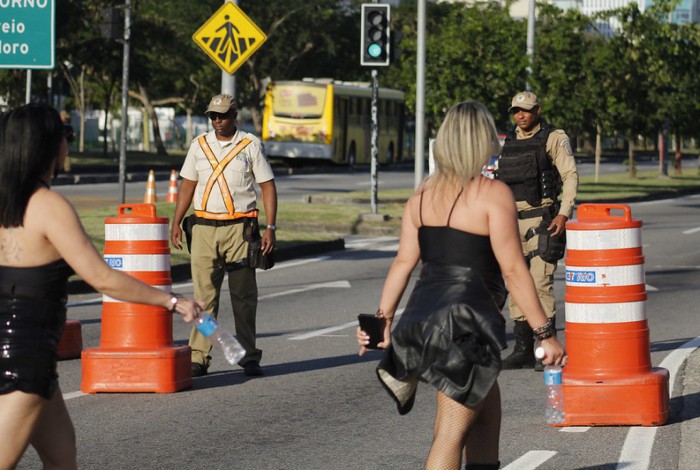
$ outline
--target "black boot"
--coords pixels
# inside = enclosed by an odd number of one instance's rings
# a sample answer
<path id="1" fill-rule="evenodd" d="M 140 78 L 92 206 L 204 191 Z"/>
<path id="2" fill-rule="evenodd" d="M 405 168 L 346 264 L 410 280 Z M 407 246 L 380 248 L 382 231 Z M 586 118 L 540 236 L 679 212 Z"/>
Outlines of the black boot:
<path id="1" fill-rule="evenodd" d="M 551 322 L 551 326 L 550 330 L 551 330 L 554 337 L 556 337 L 556 317 L 555 315 L 550 318 Z M 543 364 L 541 359 L 536 359 L 536 360 L 534 368 L 535 371 L 543 371 L 544 369 L 544 364 Z"/>
<path id="2" fill-rule="evenodd" d="M 516 341 L 514 348 L 513 353 L 502 361 L 502 369 L 506 370 L 527 368 L 531 368 L 535 366 L 534 345 L 534 341 L 533 332 L 527 321 L 514 321 L 514 334 Z"/>
<path id="3" fill-rule="evenodd" d="M 465 470 L 498 470 L 500 467 L 500 462 L 497 462 L 493 464 L 466 464 L 465 466 Z"/>

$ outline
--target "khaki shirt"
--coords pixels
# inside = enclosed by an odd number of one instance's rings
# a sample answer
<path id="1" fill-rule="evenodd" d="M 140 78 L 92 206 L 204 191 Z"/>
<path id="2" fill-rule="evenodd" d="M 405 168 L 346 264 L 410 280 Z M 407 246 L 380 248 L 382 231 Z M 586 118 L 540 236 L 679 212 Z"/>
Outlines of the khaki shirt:
<path id="1" fill-rule="evenodd" d="M 569 139 L 563 130 L 555 129 L 550 132 L 546 145 L 546 151 L 560 175 L 562 180 L 561 206 L 558 214 L 566 216 L 569 220 L 573 217 L 573 212 L 578 186 L 578 176 L 576 168 L 575 161 Z M 531 131 L 525 132 L 516 126 L 516 139 L 521 140 L 533 137 L 540 129 L 540 124 L 537 124 Z M 533 207 L 525 201 L 519 201 L 516 203 L 518 211 L 532 209 Z M 546 198 L 542 200 L 542 205 L 547 205 L 554 202 L 552 199 Z"/>
<path id="2" fill-rule="evenodd" d="M 273 179 L 274 175 L 265 155 L 263 146 L 258 138 L 251 134 L 237 130 L 231 141 L 218 141 L 214 131 L 206 133 L 206 140 L 217 160 L 221 161 L 242 139 L 247 138 L 251 141 L 226 167 L 223 173 L 233 199 L 235 212 L 246 212 L 256 209 L 257 193 L 254 187 L 254 183 L 263 183 Z M 201 207 L 204 191 L 213 169 L 198 141 L 199 136 L 193 140 L 180 172 L 180 177 L 193 181 L 197 181 L 193 199 L 195 210 L 203 210 L 214 213 L 228 213 L 218 184 L 213 184 L 206 208 Z"/>

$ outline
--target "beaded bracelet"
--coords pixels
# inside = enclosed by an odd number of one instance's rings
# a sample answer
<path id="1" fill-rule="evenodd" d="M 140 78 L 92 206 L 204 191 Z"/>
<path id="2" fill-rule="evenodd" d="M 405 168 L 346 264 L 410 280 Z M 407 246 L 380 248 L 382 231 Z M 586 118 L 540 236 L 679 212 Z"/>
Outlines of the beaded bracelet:
<path id="1" fill-rule="evenodd" d="M 533 334 L 538 334 L 542 332 L 550 329 L 552 325 L 552 323 L 551 319 L 547 319 L 547 321 L 542 325 L 538 327 L 533 329 Z"/>
<path id="2" fill-rule="evenodd" d="M 548 319 L 544 324 L 538 327 L 533 329 L 533 334 L 534 338 L 538 340 L 542 340 L 550 338 L 553 336 L 552 329 L 552 320 Z"/>

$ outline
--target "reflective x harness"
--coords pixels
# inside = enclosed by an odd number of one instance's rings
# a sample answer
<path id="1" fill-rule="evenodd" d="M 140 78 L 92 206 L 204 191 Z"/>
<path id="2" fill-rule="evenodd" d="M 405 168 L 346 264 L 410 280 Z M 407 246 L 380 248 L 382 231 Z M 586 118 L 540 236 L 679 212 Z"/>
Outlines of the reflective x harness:
<path id="1" fill-rule="evenodd" d="M 239 213 L 235 212 L 233 199 L 223 173 L 228 164 L 252 141 L 247 138 L 242 139 L 219 163 L 206 140 L 206 136 L 199 136 L 198 141 L 213 170 L 207 182 L 202 199 L 202 210 L 194 211 L 195 215 L 206 219 L 229 220 L 245 217 L 257 217 L 257 210 L 244 213 Z M 215 182 L 218 183 L 227 211 L 225 214 L 206 212 L 207 203 Z"/>

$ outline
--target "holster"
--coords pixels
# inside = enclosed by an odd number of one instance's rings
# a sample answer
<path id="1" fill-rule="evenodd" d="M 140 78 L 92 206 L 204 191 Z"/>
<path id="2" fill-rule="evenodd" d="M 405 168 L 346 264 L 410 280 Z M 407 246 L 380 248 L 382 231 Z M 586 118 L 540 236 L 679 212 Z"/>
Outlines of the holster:
<path id="1" fill-rule="evenodd" d="M 550 210 L 545 210 L 543 216 L 542 220 L 539 226 L 529 230 L 525 237 L 528 240 L 537 234 L 538 238 L 538 248 L 525 255 L 528 261 L 537 255 L 544 261 L 548 263 L 555 263 L 564 257 L 566 245 L 566 231 L 564 230 L 558 235 L 554 237 L 551 236 L 552 231 L 547 230 L 553 219 L 553 214 L 558 213 L 559 205 L 557 204 L 550 206 Z"/>
<path id="2" fill-rule="evenodd" d="M 195 224 L 196 226 L 196 217 L 193 213 L 182 220 L 182 229 L 185 235 L 188 251 L 191 254 L 192 238 L 192 231 Z"/>
<path id="3" fill-rule="evenodd" d="M 256 218 L 245 218 L 244 225 L 243 236 L 245 241 L 248 242 L 248 267 L 253 268 L 258 268 L 264 270 L 272 268 L 275 264 L 273 251 L 265 255 L 262 254 L 262 238 L 260 234 L 258 219 Z"/>

